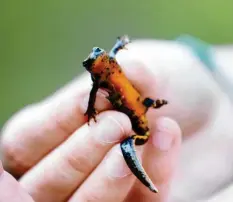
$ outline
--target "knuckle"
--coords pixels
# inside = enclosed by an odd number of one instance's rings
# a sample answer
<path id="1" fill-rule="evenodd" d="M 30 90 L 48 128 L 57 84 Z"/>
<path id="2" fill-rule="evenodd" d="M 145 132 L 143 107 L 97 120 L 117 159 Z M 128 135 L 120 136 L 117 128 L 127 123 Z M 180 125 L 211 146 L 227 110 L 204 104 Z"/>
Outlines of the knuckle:
<path id="1" fill-rule="evenodd" d="M 87 189 L 89 190 L 83 190 L 80 194 L 80 198 L 79 196 L 80 200 L 78 201 L 89 202 L 97 202 L 102 201 L 102 198 L 100 194 L 97 194 L 99 193 L 95 190 L 91 190 Z"/>
<path id="2" fill-rule="evenodd" d="M 0 144 L 2 161 L 3 161 L 4 168 L 13 174 L 17 175 L 20 174 L 20 175 L 30 168 L 30 166 L 25 162 L 27 162 L 25 158 L 25 148 L 23 148 L 21 144 L 17 141 L 20 137 L 23 132 L 22 130 L 24 130 L 26 126 L 25 124 L 27 119 L 25 119 L 28 113 L 34 105 L 31 105 L 26 107 L 17 113 L 10 119 L 9 119 L 3 127 L 2 131 L 1 132 L 1 139 Z"/>
<path id="3" fill-rule="evenodd" d="M 90 170 L 95 167 L 94 166 L 92 162 L 88 157 L 88 155 L 83 155 L 80 153 L 81 154 L 69 155 L 66 157 L 66 161 L 69 167 L 74 170 L 81 173 L 86 174 L 87 174 L 92 171 Z"/>
<path id="4" fill-rule="evenodd" d="M 22 154 L 22 150 L 18 147 L 14 147 L 11 143 L 4 142 L 6 143 L 2 143 L 1 147 L 2 149 L 2 160 L 4 168 L 10 173 L 16 177 L 18 177 L 20 176 L 27 171 L 30 167 L 26 162 Z"/>

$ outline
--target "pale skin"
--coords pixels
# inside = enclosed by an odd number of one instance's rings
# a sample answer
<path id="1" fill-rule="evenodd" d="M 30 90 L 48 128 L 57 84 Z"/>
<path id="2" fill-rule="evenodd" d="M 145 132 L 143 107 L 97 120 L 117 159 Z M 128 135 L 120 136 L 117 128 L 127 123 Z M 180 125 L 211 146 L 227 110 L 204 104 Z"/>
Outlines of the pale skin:
<path id="1" fill-rule="evenodd" d="M 125 73 L 135 86 L 145 96 L 167 99 L 170 104 L 158 110 L 150 110 L 147 115 L 149 120 L 151 131 L 150 141 L 144 146 L 144 150 L 139 149 L 138 153 L 141 157 L 145 169 L 159 190 L 159 194 L 154 194 L 146 188 L 131 174 L 124 161 L 119 149 L 119 141 L 132 134 L 130 121 L 126 115 L 110 110 L 111 106 L 106 99 L 103 91 L 98 92 L 96 107 L 101 112 L 97 118 L 97 123 L 91 122 L 89 127 L 83 114 L 86 110 L 91 82 L 88 74 L 81 76 L 42 102 L 27 107 L 10 119 L 3 129 L 1 142 L 3 166 L 11 174 L 20 178 L 18 182 L 0 168 L 0 186 L 7 187 L 9 195 L 5 197 L 4 192 L 0 188 L 0 202 L 11 198 L 11 201 L 43 201 L 97 201 L 127 202 L 136 201 L 146 201 L 165 202 L 167 198 L 177 202 L 192 198 L 194 201 L 203 197 L 214 197 L 210 194 L 218 191 L 221 187 L 232 175 L 230 171 L 226 172 L 233 164 L 230 160 L 226 161 L 221 160 L 233 149 L 229 134 L 233 127 L 229 122 L 232 118 L 230 111 L 231 103 L 212 78 L 204 71 L 201 63 L 194 58 L 187 48 L 169 42 L 153 41 L 138 41 L 127 46 L 128 50 L 120 51 L 117 57 Z M 200 161 L 204 153 L 208 160 Z M 211 169 L 212 164 L 217 161 L 215 169 Z M 216 183 L 216 174 L 222 174 Z M 182 134 L 184 141 L 180 152 Z M 187 186 L 192 183 L 195 188 Z M 194 173 L 193 168 L 198 168 Z M 210 185 L 207 189 L 206 182 Z M 217 120 L 214 124 L 209 124 Z M 217 135 L 221 134 L 221 138 Z"/>

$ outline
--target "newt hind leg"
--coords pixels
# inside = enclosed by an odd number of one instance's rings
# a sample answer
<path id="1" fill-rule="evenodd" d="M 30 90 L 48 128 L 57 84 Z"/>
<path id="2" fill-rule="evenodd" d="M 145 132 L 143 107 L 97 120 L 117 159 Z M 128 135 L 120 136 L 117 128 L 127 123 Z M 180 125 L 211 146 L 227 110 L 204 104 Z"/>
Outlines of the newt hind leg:
<path id="1" fill-rule="evenodd" d="M 168 101 L 163 99 L 160 99 L 154 100 L 150 98 L 145 98 L 143 102 L 144 106 L 148 107 L 146 108 L 154 107 L 152 108 L 157 108 L 157 109 L 162 107 L 163 106 L 168 104 Z"/>
<path id="2" fill-rule="evenodd" d="M 137 134 L 132 136 L 133 140 L 135 141 L 135 145 L 143 145 L 144 144 L 148 141 L 150 133 L 149 135 L 149 131 L 148 131 L 143 135 L 137 135 Z"/>
<path id="3" fill-rule="evenodd" d="M 127 35 L 123 35 L 125 36 L 118 37 L 116 42 L 115 44 L 109 53 L 110 58 L 115 58 L 116 55 L 119 50 L 124 49 L 127 44 L 130 43 L 129 37 Z"/>

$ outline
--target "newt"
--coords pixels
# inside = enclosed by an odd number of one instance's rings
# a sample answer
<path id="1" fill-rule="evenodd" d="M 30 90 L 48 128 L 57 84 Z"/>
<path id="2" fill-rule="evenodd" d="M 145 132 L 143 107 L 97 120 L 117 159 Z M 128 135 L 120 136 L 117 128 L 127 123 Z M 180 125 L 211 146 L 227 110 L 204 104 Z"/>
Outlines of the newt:
<path id="1" fill-rule="evenodd" d="M 132 128 L 135 134 L 123 140 L 120 145 L 123 156 L 128 166 L 134 175 L 147 187 L 153 192 L 157 193 L 158 190 L 148 176 L 136 155 L 135 145 L 144 145 L 148 140 L 150 135 L 146 113 L 149 108 L 159 108 L 168 103 L 166 100 L 160 99 L 154 100 L 148 97 L 144 98 L 141 95 L 138 91 L 127 78 L 115 57 L 119 50 L 124 49 L 130 41 L 127 36 L 118 37 L 116 43 L 108 54 L 105 50 L 98 47 L 94 47 L 88 57 L 83 61 L 83 65 L 88 72 L 90 73 L 93 84 L 92 88 L 90 92 L 90 97 L 88 103 L 88 107 L 84 115 L 87 116 L 88 124 L 92 118 L 96 123 L 96 118 L 97 112 L 95 108 L 96 94 L 99 88 L 106 90 L 108 94 L 107 98 L 110 102 L 115 110 L 125 113 L 129 118 L 132 124 Z"/>

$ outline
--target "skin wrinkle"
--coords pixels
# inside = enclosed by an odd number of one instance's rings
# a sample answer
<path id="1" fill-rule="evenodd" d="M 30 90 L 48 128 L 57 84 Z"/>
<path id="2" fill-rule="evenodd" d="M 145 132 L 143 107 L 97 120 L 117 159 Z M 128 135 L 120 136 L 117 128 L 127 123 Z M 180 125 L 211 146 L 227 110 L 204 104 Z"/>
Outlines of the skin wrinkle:
<path id="1" fill-rule="evenodd" d="M 78 157 L 80 161 L 79 161 L 71 155 L 70 155 L 66 157 L 66 159 L 60 161 L 64 162 L 62 164 L 63 166 L 58 169 L 58 173 L 60 173 L 59 175 L 65 176 L 64 177 L 66 182 L 73 182 L 74 176 L 75 178 L 78 176 L 84 176 L 87 174 L 89 175 L 92 171 L 91 171 L 87 173 L 87 168 L 89 168 L 89 166 L 91 166 L 95 167 L 92 161 L 88 161 L 88 156 L 82 155 L 82 158 L 85 160 L 80 160 L 80 157 Z M 79 189 L 78 188 L 85 179 L 81 180 L 78 186 L 77 184 L 75 189 Z M 67 170 L 70 170 L 70 172 L 67 172 Z M 86 162 L 85 164 L 83 163 Z M 70 187 L 69 188 L 72 190 Z M 65 191 L 66 193 L 66 190 Z"/>
<path id="2" fill-rule="evenodd" d="M 115 155 L 115 158 L 118 158 L 117 160 L 117 162 L 118 160 L 117 165 L 121 164 L 120 168 L 125 167 L 122 169 L 127 169 L 126 173 L 122 176 L 113 176 L 110 174 L 107 175 L 108 178 L 112 180 L 120 179 L 130 175 L 132 175 L 132 173 L 127 166 L 123 158 L 122 151 L 121 153 L 119 143 L 118 146 L 117 144 L 109 154 L 108 152 L 108 155 L 104 158 L 103 163 L 105 163 L 105 164 L 107 171 L 105 172 L 109 173 L 110 167 L 110 165 L 111 167 L 113 162 L 110 162 L 113 160 L 113 156 L 112 158 L 111 155 Z M 121 162 L 119 162 L 119 158 L 120 158 L 121 158 Z M 111 161 L 110 159 L 111 157 Z M 115 164 L 116 166 L 116 163 Z"/>
<path id="3" fill-rule="evenodd" d="M 81 173 L 86 173 L 84 172 L 88 169 L 86 168 L 92 167 L 93 163 L 89 157 L 92 154 L 89 148 L 92 143 L 90 142 L 85 142 L 85 140 L 91 133 L 91 128 L 86 125 L 84 125 L 78 130 L 83 130 L 79 140 L 83 142 L 83 146 L 82 150 L 85 150 L 85 154 L 87 155 L 81 155 L 80 151 L 78 154 L 74 149 L 74 151 L 69 148 L 67 153 L 67 151 L 64 151 L 64 152 L 68 154 L 63 158 L 65 162 L 66 162 L 75 170 Z M 75 142 L 75 133 L 68 139 L 71 139 L 67 141 L 71 141 L 73 138 Z M 81 164 L 81 168 L 79 167 Z M 76 152 L 75 153 L 75 154 L 72 153 Z M 92 141 L 91 139 L 90 141 Z M 67 150 L 66 148 L 65 150 Z M 81 160 L 80 158 L 81 156 Z M 71 147 L 72 149 L 72 146 Z M 84 161 L 81 161 L 82 160 Z"/>
<path id="4" fill-rule="evenodd" d="M 4 162 L 6 158 L 8 162 L 6 164 L 5 162 L 5 167 L 8 171 L 13 172 L 16 178 L 19 178 L 21 174 L 30 169 L 33 165 L 33 164 L 28 162 L 21 158 L 21 157 L 22 156 L 17 154 L 22 153 L 17 147 L 7 146 L 11 144 L 7 143 L 4 143 L 2 146 L 4 149 L 4 155 L 3 162 Z M 13 168 L 17 168 L 17 170 L 11 169 Z"/>
<path id="5" fill-rule="evenodd" d="M 97 202 L 102 200 L 98 193 L 97 193 L 93 190 L 94 191 L 85 189 L 84 190 L 82 193 L 82 196 L 80 201 L 85 202 Z M 72 202 L 72 199 L 71 200 Z"/>
<path id="6" fill-rule="evenodd" d="M 106 118 L 108 118 L 112 120 L 120 129 L 121 130 L 121 134 L 124 134 L 122 135 L 126 134 L 126 133 L 124 129 L 118 121 L 116 120 L 111 116 L 107 116 Z M 106 143 L 116 143 L 120 141 L 118 140 L 114 141 L 103 141 Z"/>
<path id="7" fill-rule="evenodd" d="M 87 173 L 88 168 L 92 168 L 94 164 L 92 160 L 91 158 L 90 160 L 90 155 L 92 155 L 92 153 L 91 149 L 87 148 L 89 147 L 89 144 L 88 144 L 81 150 L 85 150 L 85 155 L 81 155 L 80 153 L 72 154 L 72 150 L 66 157 L 65 155 L 64 161 L 68 163 L 68 165 L 76 171 L 77 171 L 84 174 Z M 95 145 L 97 149 L 98 149 L 97 145 Z"/>
<path id="8" fill-rule="evenodd" d="M 55 123 L 55 127 L 58 132 L 60 128 L 60 133 L 63 133 L 66 138 L 74 132 L 78 125 L 82 124 L 84 122 L 84 118 L 78 116 L 78 114 L 82 114 L 80 113 L 81 111 L 80 106 L 77 102 L 77 104 L 74 103 L 82 99 L 83 95 L 87 93 L 88 92 L 83 92 L 78 96 L 77 97 L 77 101 L 76 101 L 72 99 L 68 101 L 66 100 L 62 103 L 58 102 L 57 104 L 52 106 L 51 115 L 53 119 L 54 117 Z M 64 113 L 64 111 L 68 111 L 68 113 Z"/>

